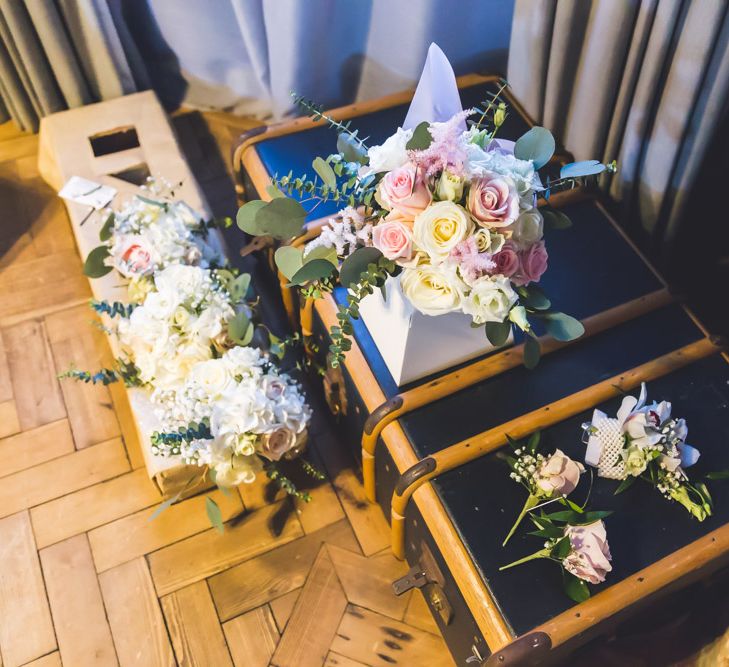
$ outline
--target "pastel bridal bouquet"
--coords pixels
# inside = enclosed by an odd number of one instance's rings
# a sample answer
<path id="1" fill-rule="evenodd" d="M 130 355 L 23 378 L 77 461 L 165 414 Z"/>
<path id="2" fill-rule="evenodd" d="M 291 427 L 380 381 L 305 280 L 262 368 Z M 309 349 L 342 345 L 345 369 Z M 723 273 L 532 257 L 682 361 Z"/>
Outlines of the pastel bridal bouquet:
<path id="1" fill-rule="evenodd" d="M 615 492 L 620 493 L 629 487 L 638 479 L 643 479 L 656 488 L 665 498 L 679 503 L 697 520 L 702 521 L 712 514 L 712 501 L 707 488 L 702 482 L 690 482 L 685 469 L 695 464 L 700 455 L 699 451 L 686 443 L 688 428 L 685 419 L 673 417 L 671 403 L 666 401 L 647 403 L 647 386 L 643 382 L 639 397 L 626 396 L 614 419 L 597 409 L 593 412 L 592 421 L 583 425 L 583 440 L 587 445 L 585 463 L 598 469 L 598 476 L 621 481 Z"/>
<path id="2" fill-rule="evenodd" d="M 539 347 L 532 323 L 538 319 L 546 331 L 559 340 L 571 340 L 583 334 L 581 322 L 554 309 L 538 285 L 548 266 L 548 250 L 544 240 L 545 221 L 565 218 L 563 214 L 537 206 L 537 200 L 609 169 L 595 160 L 562 166 L 560 178 L 550 181 L 538 174 L 554 155 L 555 141 L 548 129 L 535 126 L 514 143 L 496 136 L 509 112 L 498 91 L 478 108 L 462 110 L 450 65 L 437 47 L 431 47 L 450 73 L 452 89 L 435 81 L 430 95 L 456 96 L 436 106 L 450 110 L 444 117 L 428 119 L 414 101 L 404 125 L 381 145 L 370 146 L 349 126 L 324 115 L 319 107 L 299 97 L 295 99 L 314 119 L 327 121 L 339 134 L 338 153 L 313 160 L 314 180 L 290 174 L 273 179 L 270 202 L 250 201 L 239 210 L 237 221 L 242 230 L 257 236 L 268 236 L 286 241 L 300 233 L 307 212 L 301 203 L 328 201 L 340 202 L 343 208 L 303 250 L 284 244 L 274 255 L 280 272 L 308 296 L 319 297 L 339 283 L 349 289 L 349 303 L 339 305 L 338 325 L 332 329 L 331 362 L 336 367 L 351 346 L 352 318 L 359 318 L 359 303 L 394 277 L 408 302 L 421 313 L 434 317 L 457 311 L 470 316 L 473 327 L 481 327 L 492 346 L 504 345 L 514 325 L 526 334 L 525 363 L 532 368 L 539 360 Z"/>
<path id="3" fill-rule="evenodd" d="M 129 199 L 117 210 L 107 210 L 100 232 L 101 245 L 90 252 L 85 262 L 84 271 L 89 277 L 98 278 L 113 270 L 118 271 L 125 279 L 136 280 L 150 276 L 156 271 L 173 264 L 182 264 L 206 268 L 223 267 L 226 261 L 219 248 L 209 237 L 209 229 L 230 224 L 225 221 L 207 221 L 186 203 L 175 199 L 173 185 L 161 178 L 149 178 L 146 184 L 140 188 L 140 192 Z"/>

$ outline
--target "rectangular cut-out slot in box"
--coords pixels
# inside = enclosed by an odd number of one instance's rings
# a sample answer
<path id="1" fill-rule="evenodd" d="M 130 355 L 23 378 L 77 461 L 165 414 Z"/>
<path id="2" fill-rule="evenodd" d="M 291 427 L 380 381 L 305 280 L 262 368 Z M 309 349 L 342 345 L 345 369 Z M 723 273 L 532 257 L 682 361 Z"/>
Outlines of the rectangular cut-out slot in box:
<path id="1" fill-rule="evenodd" d="M 88 137 L 94 156 L 99 157 L 140 147 L 139 139 L 136 128 L 132 125 L 128 125 L 104 131 L 95 134 Z"/>
<path id="2" fill-rule="evenodd" d="M 109 174 L 108 175 L 131 184 L 139 186 L 144 185 L 151 174 L 149 167 L 146 162 L 142 162 Z"/>

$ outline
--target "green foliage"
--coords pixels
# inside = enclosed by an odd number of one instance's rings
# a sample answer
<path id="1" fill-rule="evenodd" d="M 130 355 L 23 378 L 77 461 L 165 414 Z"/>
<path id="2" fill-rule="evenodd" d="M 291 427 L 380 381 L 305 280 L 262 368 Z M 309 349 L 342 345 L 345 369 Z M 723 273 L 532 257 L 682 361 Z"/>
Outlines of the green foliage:
<path id="1" fill-rule="evenodd" d="M 366 152 L 367 148 L 365 144 L 366 139 L 357 139 L 357 132 L 351 130 L 351 120 L 342 123 L 327 115 L 323 111 L 323 107 L 314 103 L 314 102 L 296 94 L 292 90 L 291 95 L 295 104 L 301 108 L 308 117 L 312 118 L 315 122 L 324 121 L 341 135 L 342 134 L 349 135 L 353 141 L 357 142 L 361 150 Z"/>
<path id="2" fill-rule="evenodd" d="M 293 481 L 281 473 L 276 463 L 268 461 L 264 463 L 264 467 L 267 477 L 273 481 L 283 490 L 289 495 L 299 499 L 307 503 L 311 501 L 311 497 L 307 492 L 303 492 L 298 489 Z"/>
<path id="3" fill-rule="evenodd" d="M 538 169 L 548 163 L 554 153 L 556 147 L 554 138 L 550 131 L 545 128 L 538 126 L 534 126 L 517 140 L 514 149 L 514 154 L 518 159 L 527 160 L 532 160 L 535 168 Z"/>
<path id="4" fill-rule="evenodd" d="M 311 477 L 317 480 L 322 481 L 326 479 L 325 473 L 320 470 L 315 466 L 304 458 L 300 456 L 299 461 L 301 466 L 304 472 Z"/>
<path id="5" fill-rule="evenodd" d="M 716 471 L 710 472 L 705 475 L 706 478 L 712 480 L 716 480 L 729 479 L 729 470 L 723 470 L 721 471 Z"/>
<path id="6" fill-rule="evenodd" d="M 271 236 L 278 239 L 287 240 L 299 235 L 303 227 L 306 215 L 306 211 L 300 203 L 288 197 L 277 197 L 268 202 L 257 200 L 248 202 L 239 209 L 236 219 L 240 229 L 254 236 Z"/>
<path id="7" fill-rule="evenodd" d="M 117 317 L 126 318 L 130 317 L 137 304 L 127 304 L 119 302 L 112 302 L 92 300 L 90 302 L 90 307 L 96 312 L 100 314 L 105 314 L 112 318 Z"/>
<path id="8" fill-rule="evenodd" d="M 538 364 L 541 356 L 541 351 L 539 343 L 535 337 L 531 336 L 526 336 L 524 343 L 524 363 L 525 367 L 531 370 L 535 368 Z"/>
<path id="9" fill-rule="evenodd" d="M 511 332 L 511 322 L 507 321 L 501 322 L 487 322 L 485 326 L 486 335 L 490 343 L 495 346 L 499 347 L 505 344 Z"/>
<path id="10" fill-rule="evenodd" d="M 210 496 L 206 496 L 206 512 L 211 525 L 220 533 L 223 534 L 225 530 L 221 511 L 218 505 Z"/>
<path id="11" fill-rule="evenodd" d="M 563 588 L 568 597 L 578 604 L 590 598 L 590 591 L 585 581 L 568 572 L 563 569 Z"/>
<path id="12" fill-rule="evenodd" d="M 572 221 L 564 212 L 545 205 L 540 208 L 543 217 L 546 225 L 552 229 L 559 230 L 570 228 L 572 225 Z"/>
<path id="13" fill-rule="evenodd" d="M 369 161 L 366 149 L 357 137 L 357 131 L 353 132 L 341 133 L 338 134 L 336 147 L 338 152 L 344 161 L 359 164 L 365 164 Z"/>
<path id="14" fill-rule="evenodd" d="M 180 427 L 177 432 L 163 432 L 155 431 L 150 437 L 153 453 L 163 455 L 179 455 L 181 450 L 181 445 L 199 439 L 212 439 L 212 434 L 208 423 L 205 420 L 199 423 L 194 422 L 184 427 Z"/>
<path id="15" fill-rule="evenodd" d="M 114 212 L 110 212 L 104 222 L 100 230 L 99 235 L 99 239 L 104 242 L 110 239 L 112 235 L 114 226 L 115 218 Z"/>
<path id="16" fill-rule="evenodd" d="M 333 274 L 336 268 L 329 260 L 316 258 L 310 259 L 307 257 L 305 262 L 301 268 L 297 271 L 291 279 L 292 284 L 297 285 L 301 285 L 305 283 L 318 281 L 327 279 Z"/>
<path id="17" fill-rule="evenodd" d="M 85 275 L 91 278 L 100 278 L 112 271 L 113 267 L 105 264 L 105 259 L 110 256 L 109 249 L 104 245 L 94 248 L 88 255 L 84 264 L 83 271 Z"/>
<path id="18" fill-rule="evenodd" d="M 116 360 L 114 368 L 103 368 L 93 373 L 73 368 L 57 375 L 59 379 L 71 378 L 89 384 L 101 384 L 105 386 L 117 382 L 122 381 L 127 386 L 141 386 L 142 383 L 139 377 L 139 372 L 134 364 L 120 360 Z"/>
<path id="19" fill-rule="evenodd" d="M 406 150 L 423 150 L 428 148 L 431 144 L 433 139 L 430 130 L 430 125 L 426 120 L 417 125 L 410 140 L 406 143 Z"/>
<path id="20" fill-rule="evenodd" d="M 583 177 L 601 174 L 603 172 L 608 168 L 597 160 L 586 160 L 567 164 L 561 167 L 560 172 L 560 178 L 572 178 Z"/>
<path id="21" fill-rule="evenodd" d="M 383 256 L 379 250 L 373 247 L 361 247 L 356 250 L 343 261 L 340 271 L 340 283 L 345 287 L 350 288 L 358 283 L 362 275 L 368 271 L 368 267 L 372 264 L 377 264 Z"/>
<path id="22" fill-rule="evenodd" d="M 622 480 L 614 492 L 614 495 L 618 495 L 632 486 L 638 478 L 634 476 L 629 476 Z"/>
<path id="23" fill-rule="evenodd" d="M 254 334 L 254 327 L 247 312 L 241 311 L 228 321 L 228 327 L 227 332 L 230 339 L 238 345 L 245 346 L 251 342 Z"/>
<path id="24" fill-rule="evenodd" d="M 548 310 L 551 306 L 551 301 L 537 285 L 533 284 L 527 286 L 522 286 L 517 288 L 521 303 L 526 307 L 533 310 Z"/>
<path id="25" fill-rule="evenodd" d="M 327 161 L 320 157 L 316 157 L 312 163 L 312 167 L 322 180 L 327 187 L 334 190 L 337 186 L 337 180 L 335 172 Z"/>
<path id="26" fill-rule="evenodd" d="M 580 321 L 573 317 L 558 311 L 548 311 L 539 313 L 536 315 L 541 318 L 548 333 L 554 338 L 559 341 L 567 342 L 581 337 L 584 333 L 584 327 Z"/>

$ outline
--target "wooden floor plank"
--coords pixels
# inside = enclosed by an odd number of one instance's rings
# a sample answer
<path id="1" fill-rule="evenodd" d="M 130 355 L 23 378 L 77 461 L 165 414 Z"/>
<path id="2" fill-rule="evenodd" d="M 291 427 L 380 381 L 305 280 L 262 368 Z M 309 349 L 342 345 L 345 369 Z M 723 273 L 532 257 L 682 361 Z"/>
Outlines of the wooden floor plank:
<path id="1" fill-rule="evenodd" d="M 397 597 L 393 592 L 392 587 L 393 581 L 407 574 L 408 567 L 405 562 L 397 560 L 391 553 L 387 552 L 366 558 L 351 551 L 332 545 L 329 549 L 330 556 L 349 602 L 355 605 L 369 609 L 398 620 L 402 620 L 409 602 L 410 592 Z M 366 577 L 361 576 L 363 572 L 367 573 Z"/>
<path id="2" fill-rule="evenodd" d="M 220 617 L 223 621 L 260 606 L 288 592 L 303 586 L 312 565 L 323 543 L 339 545 L 345 549 L 357 549 L 357 542 L 347 521 L 341 521 L 247 561 L 209 579 L 210 589 Z"/>
<path id="3" fill-rule="evenodd" d="M 26 430 L 62 419 L 66 416 L 66 411 L 58 382 L 44 323 L 38 320 L 30 320 L 2 330 L 2 334 L 6 348 L 19 422 L 22 430 Z"/>
<path id="4" fill-rule="evenodd" d="M 2 335 L 0 335 L 0 403 L 13 400 L 12 384 L 10 375 L 10 371 L 7 359 L 7 353 Z"/>
<path id="5" fill-rule="evenodd" d="M 370 666 L 360 662 L 346 657 L 331 651 L 328 654 L 323 667 L 368 667 Z"/>
<path id="6" fill-rule="evenodd" d="M 74 451 L 74 443 L 67 419 L 63 419 L 5 438 L 0 439 L 0 459 L 3 463 L 0 469 L 0 478 L 13 473 L 18 472 Z"/>
<path id="7" fill-rule="evenodd" d="M 283 633 L 300 594 L 301 590 L 300 588 L 291 591 L 271 601 L 269 604 L 280 633 Z"/>
<path id="8" fill-rule="evenodd" d="M 285 544 L 301 536 L 303 532 L 295 514 L 290 513 L 280 518 L 281 504 L 276 504 L 253 512 L 232 523 L 226 524 L 225 534 L 221 535 L 215 530 L 211 529 L 150 554 L 149 558 L 150 568 L 158 595 L 163 595 L 204 578 L 209 577 L 246 560 Z"/>
<path id="9" fill-rule="evenodd" d="M 271 662 L 278 667 L 321 667 L 325 660 L 340 620 L 347 606 L 347 601 L 338 579 L 326 546 L 322 546 L 301 593 Z"/>
<path id="10" fill-rule="evenodd" d="M 428 667 L 454 667 L 454 663 L 443 641 L 440 637 L 426 633 L 405 624 L 360 607 L 349 605 L 336 632 L 331 648 L 333 652 L 374 667 L 390 667 L 394 664 L 403 665 L 428 665 Z"/>
<path id="11" fill-rule="evenodd" d="M 129 464 L 121 440 L 115 439 L 86 449 L 74 452 L 2 478 L 0 485 L 0 516 L 7 516 L 23 509 L 29 508 L 117 476 L 129 471 Z"/>
<path id="12" fill-rule="evenodd" d="M 121 667 L 174 667 L 176 663 L 159 604 L 145 559 L 141 557 L 106 571 L 99 576 L 99 580 L 118 657 Z"/>
<path id="13" fill-rule="evenodd" d="M 205 530 L 210 526 L 205 507 L 206 499 L 208 495 L 217 503 L 225 521 L 237 515 L 242 511 L 242 504 L 237 493 L 223 494 L 220 490 L 193 497 L 173 505 L 154 518 L 152 517 L 157 508 L 149 508 L 105 524 L 89 532 L 89 538 L 97 571 L 102 572 L 139 556 L 145 555 Z"/>
<path id="14" fill-rule="evenodd" d="M 17 667 L 55 650 L 56 641 L 39 561 L 27 511 L 0 520 L 0 650 L 2 654 L 4 667 Z"/>
<path id="15" fill-rule="evenodd" d="M 99 319 L 88 307 L 80 306 L 60 311 L 45 317 L 45 323 L 56 369 L 65 370 L 72 367 L 94 371 L 110 365 L 113 359 L 104 333 L 91 323 L 100 323 Z M 68 378 L 61 380 L 61 390 L 77 448 L 84 448 L 120 435 L 120 428 L 114 410 L 109 388 L 100 384 L 85 383 Z"/>
<path id="16" fill-rule="evenodd" d="M 276 648 L 279 638 L 279 633 L 271 611 L 267 604 L 235 618 L 222 625 L 224 633 L 235 667 L 267 667 Z"/>
<path id="17" fill-rule="evenodd" d="M 146 469 L 140 469 L 125 474 L 105 482 L 86 488 L 37 506 L 31 510 L 31 517 L 38 548 L 42 548 L 77 534 L 89 531 L 110 522 L 161 502 L 161 495 L 156 486 L 149 478 Z"/>
<path id="18" fill-rule="evenodd" d="M 32 662 L 25 665 L 25 667 L 62 667 L 60 655 L 59 651 L 55 651 Z"/>
<path id="19" fill-rule="evenodd" d="M 26 156 L 35 155 L 38 150 L 38 134 L 28 134 L 5 140 L 0 143 L 0 161 L 16 160 Z"/>
<path id="20" fill-rule="evenodd" d="M 61 658 L 64 665 L 118 665 L 117 659 L 86 535 L 79 535 L 39 551 Z"/>
<path id="21" fill-rule="evenodd" d="M 205 666 L 225 667 L 233 665 L 206 583 L 202 581 L 181 589 L 161 599 L 162 606 L 178 664 L 182 667 Z"/>
<path id="22" fill-rule="evenodd" d="M 421 591 L 416 588 L 411 596 L 403 621 L 408 624 L 432 634 L 439 634 L 439 629 L 430 611 L 426 601 Z"/>
<path id="23" fill-rule="evenodd" d="M 19 433 L 21 429 L 19 423 L 15 400 L 9 400 L 0 403 L 0 438 L 10 436 Z"/>

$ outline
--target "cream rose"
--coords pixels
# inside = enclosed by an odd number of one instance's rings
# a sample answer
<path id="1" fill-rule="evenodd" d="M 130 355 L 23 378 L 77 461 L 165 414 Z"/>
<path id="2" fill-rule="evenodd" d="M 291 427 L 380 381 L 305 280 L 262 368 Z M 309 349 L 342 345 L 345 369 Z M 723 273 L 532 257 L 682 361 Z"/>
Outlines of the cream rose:
<path id="1" fill-rule="evenodd" d="M 464 179 L 447 171 L 443 171 L 437 183 L 435 194 L 438 199 L 442 201 L 452 201 L 456 202 L 462 199 L 464 187 Z"/>
<path id="2" fill-rule="evenodd" d="M 556 495 L 567 495 L 575 489 L 579 481 L 580 476 L 585 470 L 581 464 L 572 460 L 558 448 L 542 465 L 537 472 L 535 479 L 540 490 L 550 497 Z"/>
<path id="3" fill-rule="evenodd" d="M 521 214 L 513 224 L 511 228 L 512 234 L 511 240 L 516 243 L 520 250 L 524 250 L 530 247 L 542 239 L 543 235 L 543 217 L 537 208 L 531 208 Z"/>
<path id="4" fill-rule="evenodd" d="M 480 226 L 491 228 L 501 228 L 512 224 L 519 215 L 519 196 L 512 178 L 492 173 L 486 172 L 482 177 L 473 181 L 470 188 L 467 203 L 468 210 Z"/>
<path id="5" fill-rule="evenodd" d="M 205 391 L 206 395 L 210 396 L 212 400 L 216 400 L 224 394 L 226 390 L 233 386 L 234 380 L 224 362 L 219 359 L 212 359 L 196 363 L 191 369 L 190 374 L 190 378 L 197 386 Z"/>
<path id="6" fill-rule="evenodd" d="M 621 456 L 624 462 L 627 474 L 631 476 L 638 476 L 646 470 L 648 462 L 645 451 L 640 447 L 636 445 L 631 445 L 626 449 L 621 451 Z"/>
<path id="7" fill-rule="evenodd" d="M 416 246 L 424 251 L 436 262 L 442 262 L 446 260 L 451 250 L 467 236 L 473 229 L 474 225 L 464 208 L 449 201 L 443 201 L 432 204 L 415 218 L 413 236 Z"/>
<path id="8" fill-rule="evenodd" d="M 436 266 L 425 264 L 415 268 L 405 269 L 400 277 L 402 290 L 404 294 L 415 308 L 424 314 L 435 316 L 457 310 L 461 307 L 466 286 L 457 275 L 455 269 L 447 266 Z"/>
<path id="9" fill-rule="evenodd" d="M 518 298 L 507 277 L 501 276 L 483 276 L 472 284 L 470 293 L 464 298 L 462 307 L 464 313 L 471 315 L 474 323 L 481 324 L 488 322 L 503 322 L 508 316 L 510 310 Z"/>
<path id="10" fill-rule="evenodd" d="M 296 433 L 290 429 L 284 427 L 280 427 L 263 435 L 260 441 L 259 448 L 260 454 L 272 461 L 277 461 L 297 444 L 297 438 Z"/>

